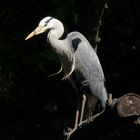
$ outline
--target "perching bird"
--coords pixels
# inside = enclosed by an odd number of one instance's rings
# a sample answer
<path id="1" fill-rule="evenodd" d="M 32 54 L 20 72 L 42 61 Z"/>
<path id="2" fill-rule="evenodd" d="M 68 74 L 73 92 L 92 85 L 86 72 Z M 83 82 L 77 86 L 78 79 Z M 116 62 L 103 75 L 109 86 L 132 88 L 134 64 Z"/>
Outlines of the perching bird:
<path id="1" fill-rule="evenodd" d="M 107 99 L 108 98 L 106 89 L 104 85 L 104 76 L 102 68 L 100 62 L 96 53 L 88 41 L 81 33 L 77 32 L 73 32 L 69 33 L 65 39 L 63 40 L 60 39 L 64 32 L 64 28 L 62 22 L 52 17 L 45 17 L 45 18 L 41 20 L 38 26 L 32 33 L 27 36 L 26 40 L 34 36 L 45 32 L 48 31 L 47 39 L 50 44 L 58 56 L 59 56 L 62 67 L 65 73 L 65 75 L 63 79 L 68 79 L 74 88 L 81 96 L 84 95 L 83 105 L 82 109 L 81 114 L 83 114 L 83 112 L 85 104 L 85 99 L 86 101 L 86 108 L 90 108 L 94 110 L 98 100 L 100 101 L 102 108 L 105 108 Z M 80 124 L 83 119 L 83 115 L 81 115 L 80 120 Z M 75 125 L 76 128 L 78 122 L 77 118 L 76 120 Z M 79 111 L 78 109 L 77 113 L 77 117 L 78 117 Z M 87 101 L 85 98 L 87 95 Z"/>

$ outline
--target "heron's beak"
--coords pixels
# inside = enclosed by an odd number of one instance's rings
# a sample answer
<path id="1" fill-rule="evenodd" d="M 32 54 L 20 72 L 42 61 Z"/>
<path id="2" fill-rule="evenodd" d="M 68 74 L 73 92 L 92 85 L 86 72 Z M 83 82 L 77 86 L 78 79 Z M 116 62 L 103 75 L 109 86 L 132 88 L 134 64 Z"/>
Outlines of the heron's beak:
<path id="1" fill-rule="evenodd" d="M 35 30 L 30 33 L 25 39 L 26 40 L 30 39 L 31 38 L 35 35 L 36 35 L 40 34 L 44 32 L 44 27 L 42 26 L 38 26 Z"/>

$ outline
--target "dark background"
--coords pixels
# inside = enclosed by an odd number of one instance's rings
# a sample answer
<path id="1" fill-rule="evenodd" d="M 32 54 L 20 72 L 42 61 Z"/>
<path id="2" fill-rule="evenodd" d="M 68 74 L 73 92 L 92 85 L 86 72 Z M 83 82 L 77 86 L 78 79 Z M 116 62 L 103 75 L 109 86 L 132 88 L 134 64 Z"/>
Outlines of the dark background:
<path id="1" fill-rule="evenodd" d="M 47 76 L 59 70 L 60 65 L 50 47 L 46 41 L 46 34 L 38 36 L 28 41 L 24 41 L 25 37 L 37 26 L 40 20 L 46 16 L 51 16 L 59 19 L 64 23 L 65 29 L 65 36 L 68 32 L 75 31 L 79 31 L 86 36 L 89 41 L 93 44 L 93 39 L 92 35 L 94 18 L 92 13 L 94 5 L 93 0 L 88 0 L 84 1 L 78 0 L 30 0 L 15 0 L 11 1 L 7 0 L 1 0 L 0 7 L 0 140 L 41 140 L 62 139 L 62 133 L 64 128 L 71 126 L 74 122 L 74 117 L 76 106 L 75 99 L 76 101 L 76 95 L 74 91 L 67 81 L 62 81 L 63 73 L 60 74 L 54 77 L 49 77 Z M 112 93 L 114 97 L 119 97 L 127 93 L 131 93 L 132 92 L 140 95 L 140 66 L 139 68 L 140 60 L 140 34 L 139 30 L 140 20 L 140 15 L 139 0 L 108 0 L 108 9 L 105 10 L 102 20 L 102 25 L 100 28 L 100 33 L 101 41 L 98 46 L 98 55 L 103 68 L 106 80 L 106 86 L 108 93 Z M 131 130 L 127 130 L 123 135 L 118 132 L 112 134 L 106 133 L 104 137 L 109 138 L 120 137 L 121 135 L 125 138 L 129 139 L 130 138 L 137 139 L 140 137 L 133 127 Z"/>

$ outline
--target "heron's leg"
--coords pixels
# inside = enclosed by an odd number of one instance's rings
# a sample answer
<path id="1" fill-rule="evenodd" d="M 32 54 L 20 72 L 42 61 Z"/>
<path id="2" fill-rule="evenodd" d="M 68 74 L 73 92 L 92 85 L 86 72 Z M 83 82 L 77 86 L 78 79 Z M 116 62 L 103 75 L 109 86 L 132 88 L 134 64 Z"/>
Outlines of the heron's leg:
<path id="1" fill-rule="evenodd" d="M 75 119 L 74 129 L 76 129 L 78 125 L 79 117 L 80 112 L 79 114 L 79 112 L 81 104 L 81 96 L 78 95 L 77 98 L 77 109 Z"/>
<path id="2" fill-rule="evenodd" d="M 77 110 L 76 113 L 75 122 L 74 129 L 76 129 L 78 124 L 79 112 L 79 110 Z"/>
<path id="3" fill-rule="evenodd" d="M 83 94 L 82 104 L 81 111 L 80 119 L 79 124 L 81 124 L 83 120 L 84 108 L 85 108 L 86 98 L 85 94 Z"/>

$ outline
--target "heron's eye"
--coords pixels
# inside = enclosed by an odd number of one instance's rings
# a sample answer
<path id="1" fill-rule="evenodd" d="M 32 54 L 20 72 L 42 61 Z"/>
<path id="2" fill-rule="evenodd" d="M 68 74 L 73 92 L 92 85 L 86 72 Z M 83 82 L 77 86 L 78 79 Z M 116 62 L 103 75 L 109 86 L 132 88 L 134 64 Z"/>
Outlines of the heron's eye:
<path id="1" fill-rule="evenodd" d="M 49 22 L 54 18 L 50 17 L 49 19 L 45 21 L 45 25 L 43 26 L 47 26 Z"/>

